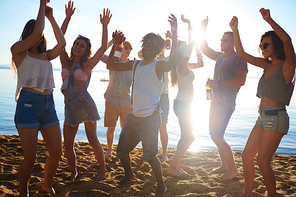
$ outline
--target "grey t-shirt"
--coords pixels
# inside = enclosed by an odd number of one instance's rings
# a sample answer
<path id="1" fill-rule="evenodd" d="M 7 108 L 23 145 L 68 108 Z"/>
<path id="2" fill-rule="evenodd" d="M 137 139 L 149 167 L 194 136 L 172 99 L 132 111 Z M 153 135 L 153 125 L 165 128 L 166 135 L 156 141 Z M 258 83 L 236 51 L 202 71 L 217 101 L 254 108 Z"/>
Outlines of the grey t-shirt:
<path id="1" fill-rule="evenodd" d="M 229 57 L 224 57 L 223 53 L 217 57 L 214 74 L 214 80 L 219 80 L 224 81 L 229 80 L 235 77 L 235 71 L 241 70 L 245 70 L 248 71 L 246 62 L 237 56 L 237 54 L 233 55 Z M 213 101 L 223 104 L 229 107 L 234 110 L 235 108 L 236 103 L 235 102 L 237 94 L 241 86 L 237 87 L 230 87 L 220 86 L 218 87 L 213 88 Z"/>

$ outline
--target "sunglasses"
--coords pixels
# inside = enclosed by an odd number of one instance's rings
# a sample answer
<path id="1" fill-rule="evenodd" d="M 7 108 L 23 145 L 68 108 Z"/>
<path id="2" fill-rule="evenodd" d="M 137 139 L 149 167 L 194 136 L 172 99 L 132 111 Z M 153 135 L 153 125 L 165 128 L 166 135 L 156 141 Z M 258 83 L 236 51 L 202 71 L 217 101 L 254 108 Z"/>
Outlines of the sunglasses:
<path id="1" fill-rule="evenodd" d="M 89 42 L 90 40 L 90 39 L 81 35 L 78 35 L 78 38 L 81 38 Z"/>
<path id="2" fill-rule="evenodd" d="M 270 43 L 264 42 L 266 43 L 261 43 L 259 46 L 260 48 L 267 49 L 269 45 L 272 45 L 274 43 Z"/>
<path id="3" fill-rule="evenodd" d="M 125 49 L 129 49 L 132 50 L 133 48 L 128 46 L 124 46 Z"/>
<path id="4" fill-rule="evenodd" d="M 230 39 L 222 39 L 220 40 L 222 43 L 226 43 L 230 41 L 234 41 Z"/>

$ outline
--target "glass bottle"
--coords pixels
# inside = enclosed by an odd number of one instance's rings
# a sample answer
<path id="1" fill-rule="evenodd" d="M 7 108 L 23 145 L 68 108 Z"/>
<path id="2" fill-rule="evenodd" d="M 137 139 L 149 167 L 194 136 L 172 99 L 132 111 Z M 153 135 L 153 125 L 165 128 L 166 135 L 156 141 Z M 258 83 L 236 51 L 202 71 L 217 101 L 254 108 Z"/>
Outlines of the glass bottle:
<path id="1" fill-rule="evenodd" d="M 116 62 L 120 61 L 123 48 L 123 43 L 122 43 L 118 45 L 117 46 L 115 50 L 114 57 L 114 61 Z"/>
<path id="2" fill-rule="evenodd" d="M 207 100 L 211 100 L 212 98 L 212 89 L 208 84 L 206 87 L 206 98 Z M 208 82 L 210 79 L 211 78 L 208 78 Z"/>
<path id="3" fill-rule="evenodd" d="M 166 38 L 166 49 L 170 49 L 170 39 L 167 35 Z"/>

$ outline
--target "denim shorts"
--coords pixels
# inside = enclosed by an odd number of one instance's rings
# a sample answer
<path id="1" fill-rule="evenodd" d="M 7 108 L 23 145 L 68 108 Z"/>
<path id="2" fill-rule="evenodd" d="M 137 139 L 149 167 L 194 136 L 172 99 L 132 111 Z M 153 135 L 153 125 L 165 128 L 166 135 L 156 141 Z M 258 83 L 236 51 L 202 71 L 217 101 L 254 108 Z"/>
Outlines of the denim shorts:
<path id="1" fill-rule="evenodd" d="M 126 119 L 126 123 L 123 128 L 121 132 L 117 148 L 117 152 L 127 154 L 134 149 L 139 142 L 142 141 L 143 153 L 143 158 L 146 160 L 153 159 L 158 153 L 158 132 L 161 123 L 159 110 L 156 110 L 153 114 L 147 117 L 136 117 L 131 113 L 127 115 Z"/>
<path id="2" fill-rule="evenodd" d="M 220 104 L 212 101 L 210 109 L 209 128 L 210 135 L 223 137 L 225 133 L 226 128 L 228 124 L 232 114 L 234 110 L 223 104 Z"/>
<path id="3" fill-rule="evenodd" d="M 162 111 L 161 116 L 161 121 L 162 123 L 166 123 L 168 122 L 169 106 L 169 98 L 168 94 L 161 94 L 159 104 L 160 102 L 160 107 Z"/>
<path id="4" fill-rule="evenodd" d="M 59 125 L 59 121 L 56 113 L 55 106 L 53 98 L 53 94 L 47 95 L 39 94 L 28 91 L 22 90 L 19 98 L 17 102 L 16 110 L 14 119 L 16 128 L 39 128 L 39 130 L 49 127 Z"/>
<path id="5" fill-rule="evenodd" d="M 259 113 L 258 120 L 257 118 L 256 125 L 257 125 L 265 130 L 268 130 L 284 134 L 286 134 L 288 133 L 289 125 L 289 117 L 286 111 L 285 106 L 286 105 L 277 105 L 273 106 L 260 106 L 258 111 Z"/>
<path id="6" fill-rule="evenodd" d="M 181 101 L 177 99 L 175 99 L 174 102 L 173 108 L 176 115 L 177 116 L 182 115 L 180 114 L 184 114 L 187 113 L 185 114 L 191 113 L 191 109 L 192 101 Z"/>

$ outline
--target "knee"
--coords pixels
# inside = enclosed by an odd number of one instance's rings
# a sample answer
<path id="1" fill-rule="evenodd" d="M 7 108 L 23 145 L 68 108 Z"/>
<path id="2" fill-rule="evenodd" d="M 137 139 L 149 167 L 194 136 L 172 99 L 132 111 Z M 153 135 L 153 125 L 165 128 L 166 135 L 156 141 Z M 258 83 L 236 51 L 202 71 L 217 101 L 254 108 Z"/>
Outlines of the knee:
<path id="1" fill-rule="evenodd" d="M 191 145 L 195 140 L 195 136 L 194 135 L 190 135 L 188 138 L 188 141 Z"/>
<path id="2" fill-rule="evenodd" d="M 62 154 L 62 148 L 61 147 L 59 148 L 54 148 L 56 149 L 50 152 L 49 153 L 50 156 L 58 160 L 59 160 Z"/>
<path id="3" fill-rule="evenodd" d="M 118 150 L 116 153 L 118 158 L 121 159 L 128 157 L 129 157 L 129 153 L 118 152 Z"/>
<path id="4" fill-rule="evenodd" d="M 35 155 L 31 154 L 32 155 L 26 156 L 24 157 L 23 164 L 24 162 L 26 166 L 33 166 L 36 160 L 36 152 Z"/>
<path id="5" fill-rule="evenodd" d="M 261 172 L 267 170 L 270 166 L 270 162 L 262 157 L 260 157 L 260 154 L 257 159 L 257 164 L 259 167 L 261 171 Z"/>
<path id="6" fill-rule="evenodd" d="M 223 138 L 219 136 L 211 135 L 212 142 L 213 140 L 215 144 L 219 143 L 219 140 L 220 142 Z"/>
<path id="7" fill-rule="evenodd" d="M 74 150 L 74 146 L 73 145 L 68 143 L 64 143 L 64 146 L 65 152 L 73 152 Z"/>

